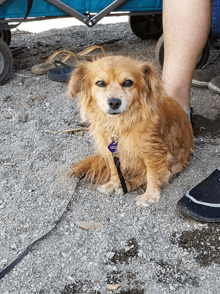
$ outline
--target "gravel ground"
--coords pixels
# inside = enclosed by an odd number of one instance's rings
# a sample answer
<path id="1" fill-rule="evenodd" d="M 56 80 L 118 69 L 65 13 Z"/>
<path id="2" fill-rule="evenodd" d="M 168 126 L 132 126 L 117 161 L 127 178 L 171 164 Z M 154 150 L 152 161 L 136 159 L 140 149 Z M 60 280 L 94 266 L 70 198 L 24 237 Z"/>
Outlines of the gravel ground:
<path id="1" fill-rule="evenodd" d="M 135 199 L 142 191 L 136 191 L 120 197 L 115 195 L 110 196 L 102 195 L 82 181 L 76 190 L 76 180 L 68 177 L 69 166 L 93 152 L 93 142 L 86 131 L 71 133 L 63 131 L 75 128 L 81 128 L 77 99 L 71 99 L 66 96 L 66 85 L 51 81 L 45 76 L 36 76 L 30 72 L 30 67 L 34 64 L 42 62 L 56 50 L 66 49 L 78 52 L 93 44 L 103 44 L 106 52 L 127 55 L 143 60 L 154 60 L 156 40 L 141 41 L 133 33 L 126 22 L 108 25 L 97 25 L 93 28 L 78 26 L 35 34 L 19 32 L 13 33 L 11 47 L 14 57 L 14 71 L 9 81 L 1 87 L 0 96 L 0 265 L 0 272 L 24 251 L 27 246 L 51 230 L 12 271 L 0 281 L 0 294 L 59 294 L 76 294 L 80 293 L 93 294 L 106 294 L 111 293 L 130 294 L 195 293 L 214 294 L 219 293 L 220 281 L 220 250 L 219 226 L 215 224 L 205 224 L 181 217 L 175 210 L 177 201 L 187 190 L 200 181 L 220 165 L 220 97 L 207 90 L 192 88 L 192 105 L 194 110 L 195 132 L 195 153 L 186 169 L 163 189 L 159 203 L 146 208 L 136 206 Z M 87 229 L 81 227 L 88 221 L 95 221 L 93 226 Z"/>

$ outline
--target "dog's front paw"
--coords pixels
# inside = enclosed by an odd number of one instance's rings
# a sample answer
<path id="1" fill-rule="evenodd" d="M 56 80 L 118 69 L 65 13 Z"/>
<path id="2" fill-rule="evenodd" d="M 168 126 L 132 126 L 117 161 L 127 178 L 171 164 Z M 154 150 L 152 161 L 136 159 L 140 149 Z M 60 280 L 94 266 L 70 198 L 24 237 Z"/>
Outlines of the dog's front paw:
<path id="1" fill-rule="evenodd" d="M 118 182 L 114 183 L 116 182 L 110 182 L 97 188 L 97 191 L 104 194 L 109 195 L 113 194 L 114 193 L 119 196 L 123 194 L 123 190 Z"/>
<path id="2" fill-rule="evenodd" d="M 109 195 L 113 194 L 114 191 L 113 188 L 109 187 L 109 185 L 107 184 L 103 185 L 102 185 L 97 188 L 97 191 L 103 194 Z"/>
<path id="3" fill-rule="evenodd" d="M 150 204 L 155 203 L 159 201 L 159 193 L 154 194 L 150 194 L 146 192 L 147 193 L 143 193 L 145 194 L 139 196 L 136 200 L 137 205 L 141 206 L 148 207 Z"/>
<path id="4" fill-rule="evenodd" d="M 114 191 L 115 189 L 115 194 L 118 196 L 122 196 L 123 194 L 123 190 L 120 184 L 118 183 L 115 184 L 115 188 Z"/>

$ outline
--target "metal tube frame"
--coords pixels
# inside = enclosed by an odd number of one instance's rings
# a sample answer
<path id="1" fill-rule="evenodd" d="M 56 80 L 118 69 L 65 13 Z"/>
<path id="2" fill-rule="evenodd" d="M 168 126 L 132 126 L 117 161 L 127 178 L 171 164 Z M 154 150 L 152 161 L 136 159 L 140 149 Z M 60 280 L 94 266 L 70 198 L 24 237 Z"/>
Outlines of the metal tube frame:
<path id="1" fill-rule="evenodd" d="M 126 3 L 129 0 L 115 0 L 100 12 L 96 14 L 92 17 L 90 17 L 90 14 L 85 15 L 77 11 L 59 0 L 45 0 L 48 2 L 61 10 L 69 15 L 74 17 L 80 21 L 86 24 L 87 26 L 91 27 L 93 26 L 104 17 L 117 8 L 122 4 Z"/>
<path id="2" fill-rule="evenodd" d="M 24 20 L 25 22 L 30 21 L 43 20 L 47 19 L 60 18 L 64 18 L 69 16 L 74 17 L 83 23 L 90 27 L 94 26 L 97 23 L 103 18 L 107 16 L 115 16 L 128 15 L 132 16 L 137 15 L 150 15 L 161 14 L 163 10 L 153 11 L 148 11 L 132 12 L 128 11 L 122 12 L 114 12 L 115 9 L 129 1 L 130 0 L 116 0 L 114 1 L 101 11 L 100 12 L 95 14 L 93 13 L 89 13 L 83 14 L 72 8 L 59 0 L 46 0 L 46 1 L 59 9 L 67 14 L 67 15 L 60 16 L 44 17 L 30 17 Z M 7 23 L 18 22 L 22 21 L 22 18 L 16 18 L 14 19 L 8 19 L 0 20 L 0 30 L 1 28 L 1 23 L 3 24 Z"/>

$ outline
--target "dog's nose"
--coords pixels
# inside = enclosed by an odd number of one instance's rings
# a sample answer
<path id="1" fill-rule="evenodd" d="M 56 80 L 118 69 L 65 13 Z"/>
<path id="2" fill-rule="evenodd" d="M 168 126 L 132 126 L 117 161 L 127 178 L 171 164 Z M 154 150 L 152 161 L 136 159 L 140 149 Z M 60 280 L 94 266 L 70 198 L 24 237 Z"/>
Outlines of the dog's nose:
<path id="1" fill-rule="evenodd" d="M 121 105 L 121 100 L 117 98 L 112 98 L 108 99 L 108 105 L 109 105 L 111 109 L 115 110 L 119 108 Z"/>

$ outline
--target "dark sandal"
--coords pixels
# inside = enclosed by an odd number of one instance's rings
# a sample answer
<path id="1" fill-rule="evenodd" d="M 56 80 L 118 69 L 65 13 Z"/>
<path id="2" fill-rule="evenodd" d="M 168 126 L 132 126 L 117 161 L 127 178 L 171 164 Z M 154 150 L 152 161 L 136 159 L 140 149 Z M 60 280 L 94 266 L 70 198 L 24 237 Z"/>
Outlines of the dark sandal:
<path id="1" fill-rule="evenodd" d="M 200 183 L 191 189 L 178 201 L 177 206 L 177 210 L 182 214 L 200 221 L 209 222 L 220 222 L 220 167 L 213 172 L 213 173 Z"/>
<path id="2" fill-rule="evenodd" d="M 54 69 L 50 69 L 47 74 L 49 79 L 54 81 L 63 82 L 67 82 L 69 79 L 74 68 L 73 66 L 66 65 L 66 64 L 58 60 L 54 61 L 55 68 Z"/>

